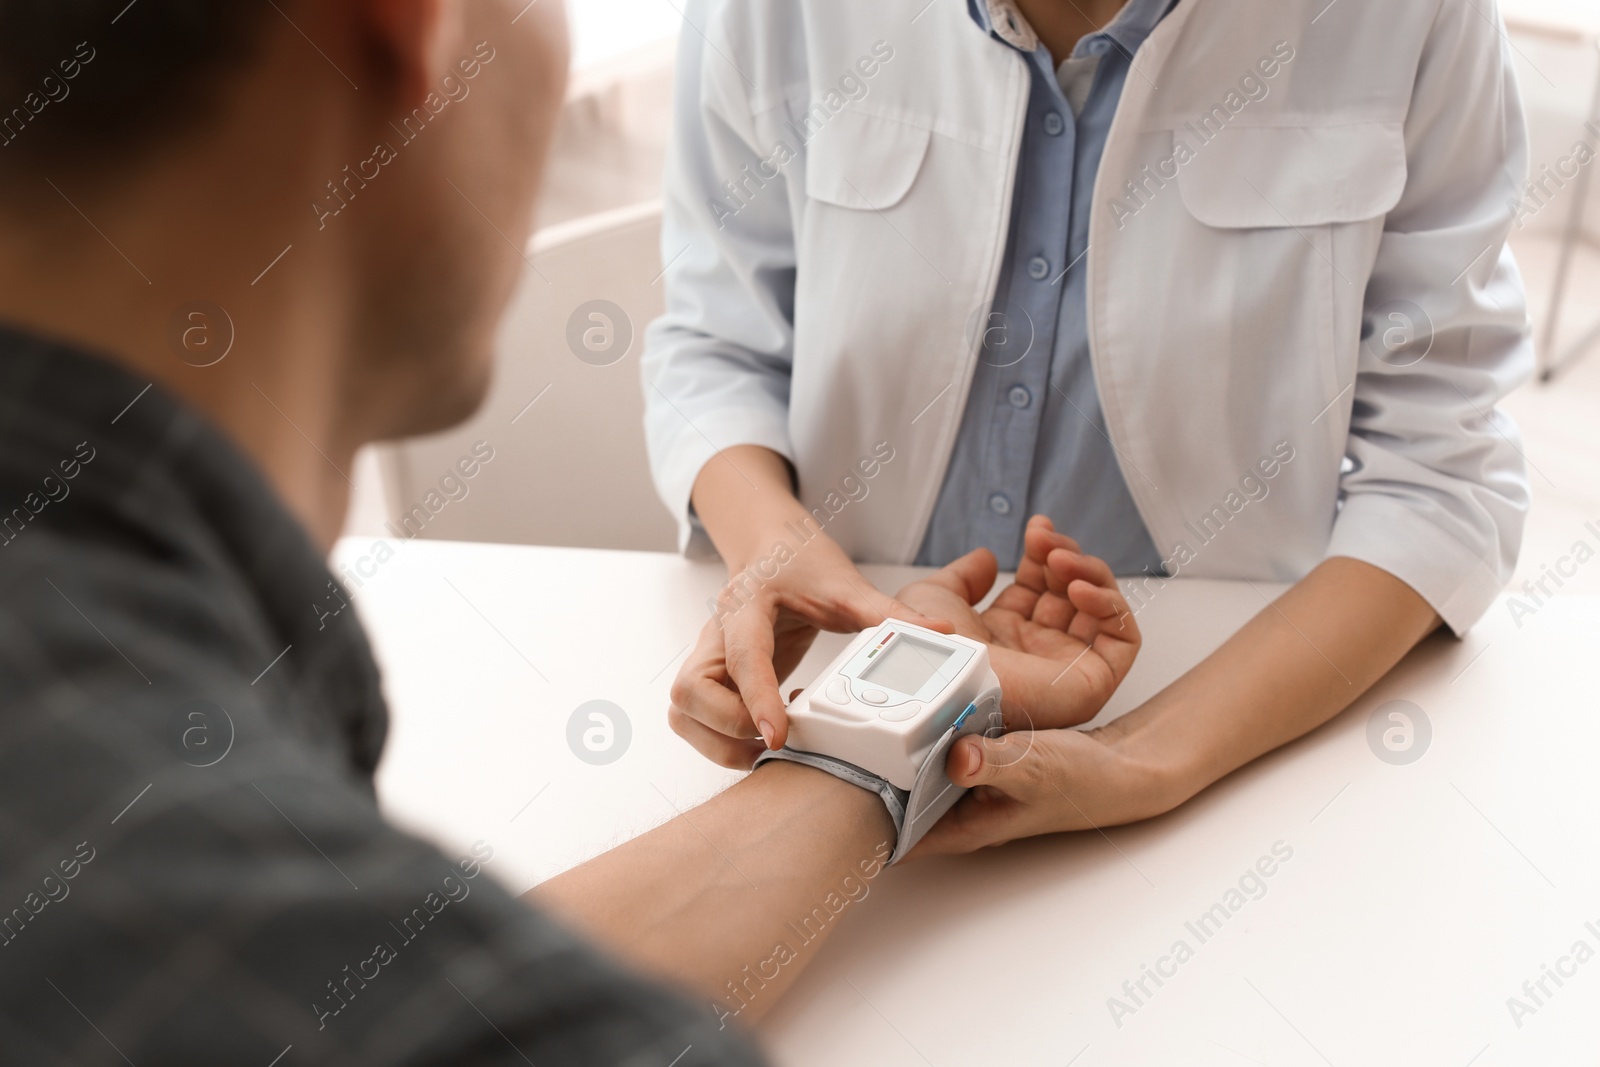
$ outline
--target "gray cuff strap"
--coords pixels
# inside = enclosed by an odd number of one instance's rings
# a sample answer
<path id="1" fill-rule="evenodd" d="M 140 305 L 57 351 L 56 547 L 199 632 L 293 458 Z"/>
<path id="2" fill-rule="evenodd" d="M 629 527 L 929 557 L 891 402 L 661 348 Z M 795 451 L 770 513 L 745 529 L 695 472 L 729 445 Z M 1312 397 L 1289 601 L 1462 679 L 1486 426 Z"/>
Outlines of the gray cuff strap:
<path id="1" fill-rule="evenodd" d="M 778 759 L 800 763 L 826 772 L 877 795 L 883 800 L 894 823 L 897 842 L 901 837 L 905 820 L 908 793 L 884 779 L 848 762 L 819 754 L 786 747 L 782 749 L 764 751 L 756 760 L 755 767 L 769 760 Z"/>
<path id="2" fill-rule="evenodd" d="M 890 864 L 898 863 L 967 790 L 951 782 L 945 772 L 945 762 L 949 749 L 960 737 L 974 733 L 996 734 L 1001 730 L 1000 697 L 997 689 L 971 705 L 934 746 L 925 760 L 909 793 L 861 767 L 829 756 L 787 748 L 763 752 L 756 760 L 756 766 L 770 759 L 783 759 L 817 768 L 880 796 L 884 801 L 896 828 L 897 840 Z"/>

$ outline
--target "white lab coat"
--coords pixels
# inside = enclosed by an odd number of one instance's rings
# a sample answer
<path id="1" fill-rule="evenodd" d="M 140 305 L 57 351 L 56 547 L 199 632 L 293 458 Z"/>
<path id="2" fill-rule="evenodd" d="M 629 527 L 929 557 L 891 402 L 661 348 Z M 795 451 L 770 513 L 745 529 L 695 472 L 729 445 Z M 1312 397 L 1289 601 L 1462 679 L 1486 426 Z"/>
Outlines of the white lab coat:
<path id="1" fill-rule="evenodd" d="M 1333 554 L 1365 560 L 1408 582 L 1460 633 L 1480 617 L 1513 570 L 1529 497 L 1517 429 L 1494 405 L 1532 370 L 1523 288 L 1505 241 L 1527 165 L 1521 104 L 1497 12 L 1486 0 L 1183 0 L 1137 52 L 1099 170 L 1087 264 L 1092 357 L 1108 436 L 1154 543 L 1178 575 L 1293 581 Z M 652 469 L 688 545 L 704 538 L 689 518 L 690 487 L 714 451 L 741 443 L 769 446 L 794 463 L 801 498 L 857 560 L 903 563 L 914 559 L 941 486 L 965 405 L 1004 249 L 1029 80 L 1022 57 L 986 38 L 957 0 L 711 0 L 691 5 L 682 44 L 677 134 L 669 156 L 663 241 L 668 311 L 649 328 L 644 368 Z M 793 125 L 811 109 L 806 144 Z"/>

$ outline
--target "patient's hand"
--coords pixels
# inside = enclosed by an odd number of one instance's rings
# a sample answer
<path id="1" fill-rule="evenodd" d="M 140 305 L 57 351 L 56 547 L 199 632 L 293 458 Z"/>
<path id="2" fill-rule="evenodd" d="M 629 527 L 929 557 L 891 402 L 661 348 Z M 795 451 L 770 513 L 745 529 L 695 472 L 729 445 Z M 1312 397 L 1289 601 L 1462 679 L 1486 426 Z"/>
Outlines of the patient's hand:
<path id="1" fill-rule="evenodd" d="M 1029 548 L 1015 581 L 981 614 L 973 607 L 990 591 L 997 573 L 996 559 L 986 548 L 975 551 L 902 589 L 897 599 L 924 614 L 951 621 L 957 633 L 991 644 L 991 663 L 1001 681 L 1006 730 L 1043 729 L 1079 725 L 1095 716 L 1127 674 L 1142 642 L 1135 619 L 1104 561 L 1078 553 L 1076 543 L 1052 530 L 1047 519 L 1035 518 L 1028 528 Z"/>

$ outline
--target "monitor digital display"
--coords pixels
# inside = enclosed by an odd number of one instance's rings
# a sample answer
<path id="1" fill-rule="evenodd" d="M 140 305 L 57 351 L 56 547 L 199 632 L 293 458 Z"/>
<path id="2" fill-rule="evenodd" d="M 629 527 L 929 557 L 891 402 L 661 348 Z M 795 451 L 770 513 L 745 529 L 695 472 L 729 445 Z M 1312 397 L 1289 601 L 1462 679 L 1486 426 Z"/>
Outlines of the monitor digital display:
<path id="1" fill-rule="evenodd" d="M 940 670 L 953 654 L 953 650 L 902 635 L 875 659 L 860 675 L 863 681 L 910 696 L 915 694 Z"/>

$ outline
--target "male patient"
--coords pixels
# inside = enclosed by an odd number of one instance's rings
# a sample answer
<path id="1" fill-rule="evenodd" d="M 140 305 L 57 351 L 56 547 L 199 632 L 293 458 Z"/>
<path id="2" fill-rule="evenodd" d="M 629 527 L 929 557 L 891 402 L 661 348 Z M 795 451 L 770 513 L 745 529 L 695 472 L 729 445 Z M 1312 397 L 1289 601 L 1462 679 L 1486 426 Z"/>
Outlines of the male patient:
<path id="1" fill-rule="evenodd" d="M 182 1064 L 729 1064 L 756 1060 L 727 1018 L 757 1016 L 798 972 L 814 943 L 765 981 L 747 981 L 745 965 L 769 959 L 783 927 L 845 881 L 878 872 L 895 832 L 881 800 L 867 791 L 796 763 L 768 765 L 702 807 L 539 887 L 536 903 L 607 946 L 607 956 L 482 874 L 492 841 L 450 858 L 384 824 L 371 785 L 387 725 L 376 669 L 355 615 L 321 612 L 332 579 L 322 560 L 342 523 L 353 452 L 365 442 L 443 428 L 471 413 L 485 391 L 495 322 L 518 275 L 542 158 L 564 86 L 565 30 L 555 0 L 4 0 L 0 8 L 0 494 L 0 1062 Z M 969 607 L 993 579 L 992 561 L 970 556 L 908 594 L 970 631 L 985 632 Z M 1049 678 L 1062 664 L 1014 651 L 1001 673 Z M 667 992 L 614 959 L 696 996 Z"/>

